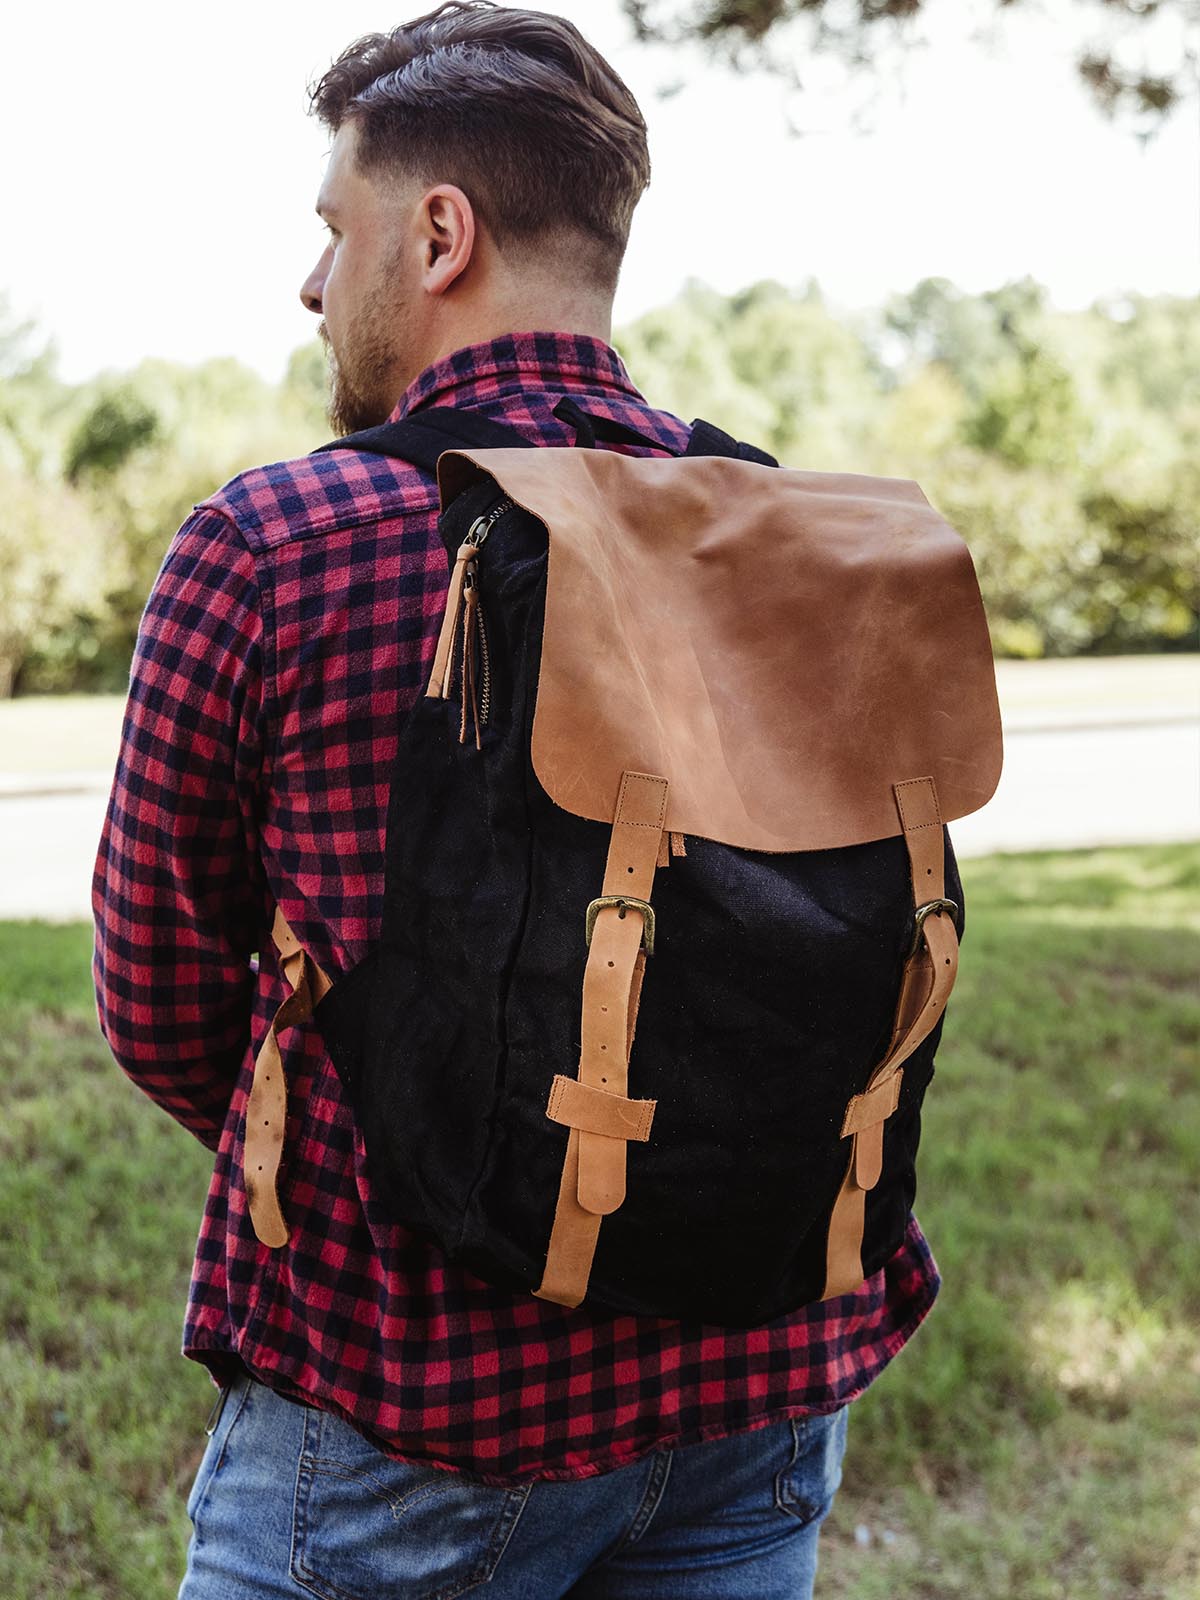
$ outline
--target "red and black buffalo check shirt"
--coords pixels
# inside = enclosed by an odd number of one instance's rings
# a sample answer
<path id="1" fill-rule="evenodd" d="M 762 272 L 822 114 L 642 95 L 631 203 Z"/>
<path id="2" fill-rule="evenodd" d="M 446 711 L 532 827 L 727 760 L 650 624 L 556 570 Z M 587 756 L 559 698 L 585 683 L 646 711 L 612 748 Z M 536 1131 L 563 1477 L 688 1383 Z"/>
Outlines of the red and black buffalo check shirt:
<path id="1" fill-rule="evenodd" d="M 363 958 L 381 928 L 388 779 L 402 719 L 428 681 L 448 578 L 434 481 L 414 466 L 352 451 L 332 451 L 245 472 L 196 508 L 171 542 L 140 622 L 119 757 L 94 873 L 95 981 L 101 1030 L 131 1080 L 215 1154 L 185 1318 L 183 1352 L 224 1380 L 240 1365 L 275 1390 L 341 1416 L 386 1452 L 504 1485 L 530 1478 L 579 1479 L 629 1463 L 648 1452 L 837 1407 L 865 1390 L 927 1315 L 940 1282 L 916 1220 L 895 1258 L 857 1291 L 748 1330 L 567 1308 L 491 1286 L 448 1262 L 435 1246 L 382 1219 L 364 1174 L 362 1141 L 319 1035 L 303 1024 L 281 1032 L 290 1103 L 279 1189 L 291 1243 L 270 1251 L 253 1234 L 242 1179 L 244 1119 L 255 1055 L 287 993 L 269 934 L 276 903 L 316 962 L 335 980 Z M 517 334 L 458 351 L 425 370 L 397 403 L 393 419 L 437 403 L 495 416 L 547 446 L 570 446 L 574 434 L 551 413 L 565 393 L 679 451 L 689 431 L 678 418 L 647 406 L 612 348 L 594 338 L 550 332 Z"/>

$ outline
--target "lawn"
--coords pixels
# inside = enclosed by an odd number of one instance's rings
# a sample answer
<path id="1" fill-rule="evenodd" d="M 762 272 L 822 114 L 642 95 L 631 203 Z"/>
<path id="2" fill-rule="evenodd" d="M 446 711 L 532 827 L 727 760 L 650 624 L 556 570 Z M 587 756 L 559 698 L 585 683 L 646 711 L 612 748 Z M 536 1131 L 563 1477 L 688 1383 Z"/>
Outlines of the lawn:
<path id="1" fill-rule="evenodd" d="M 946 1278 L 938 1306 L 915 1340 L 853 1410 L 844 1486 L 823 1537 L 819 1600 L 1194 1600 L 1200 1593 L 1200 1002 L 1200 861 L 1191 846 L 987 858 L 964 863 L 969 915 L 962 970 L 926 1111 L 918 1210 Z M 204 1372 L 178 1355 L 186 1283 L 212 1157 L 126 1082 L 97 1033 L 90 981 L 90 927 L 0 923 L 3 1109 L 0 1131 L 0 1378 L 8 1424 L 0 1435 L 0 1596 L 13 1600 L 171 1600 L 180 1581 L 188 1528 L 183 1502 L 201 1453 L 213 1390 Z"/>

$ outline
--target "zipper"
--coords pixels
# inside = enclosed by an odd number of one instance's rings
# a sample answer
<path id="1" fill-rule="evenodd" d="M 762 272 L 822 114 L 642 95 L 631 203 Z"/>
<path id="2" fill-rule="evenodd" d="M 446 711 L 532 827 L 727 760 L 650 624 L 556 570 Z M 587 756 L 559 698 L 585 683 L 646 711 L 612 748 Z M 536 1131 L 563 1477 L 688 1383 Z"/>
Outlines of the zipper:
<path id="1" fill-rule="evenodd" d="M 482 605 L 477 606 L 477 616 L 481 665 L 480 714 L 482 723 L 487 725 L 490 715 L 491 691 L 491 672 L 489 647 Z"/>
<path id="2" fill-rule="evenodd" d="M 477 548 L 481 548 L 498 520 L 509 510 L 513 509 L 514 503 L 511 499 L 506 497 L 488 512 L 475 520 L 465 537 L 464 542 L 472 544 Z"/>
<path id="3" fill-rule="evenodd" d="M 484 725 L 488 722 L 490 713 L 492 682 L 489 644 L 482 606 L 477 597 L 475 606 L 477 635 L 480 659 L 480 720 Z M 506 496 L 487 513 L 476 519 L 466 535 L 464 542 L 471 544 L 478 550 L 483 546 L 495 525 L 506 512 L 514 508 L 514 502 Z M 479 587 L 474 570 L 467 572 L 466 585 L 473 588 Z"/>

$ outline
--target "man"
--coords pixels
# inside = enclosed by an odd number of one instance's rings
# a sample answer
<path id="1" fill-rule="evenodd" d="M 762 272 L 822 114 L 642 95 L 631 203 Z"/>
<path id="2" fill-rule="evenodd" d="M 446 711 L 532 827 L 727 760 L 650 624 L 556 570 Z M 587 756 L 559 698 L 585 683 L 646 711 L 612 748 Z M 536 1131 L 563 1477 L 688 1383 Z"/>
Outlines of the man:
<path id="1" fill-rule="evenodd" d="M 241 1162 L 254 1058 L 288 989 L 268 933 L 276 904 L 316 963 L 335 980 L 362 959 L 380 931 L 388 778 L 401 721 L 428 679 L 448 576 L 431 476 L 396 460 L 339 449 L 241 474 L 194 511 L 172 542 L 147 605 L 134 658 L 124 738 L 95 873 L 96 981 L 101 1024 L 120 1066 L 216 1156 L 189 1298 L 182 1353 L 208 1367 L 221 1390 L 209 1444 L 187 1503 L 194 1527 L 181 1596 L 452 1596 L 483 1586 L 499 1597 L 796 1597 L 811 1594 L 819 1529 L 839 1482 L 848 1407 L 906 1341 L 934 1301 L 939 1277 L 915 1220 L 898 1255 L 856 1291 L 747 1330 L 600 1314 L 490 1287 L 381 1214 L 363 1167 L 362 1141 L 315 1030 L 301 1023 L 281 1035 L 290 1106 L 279 1195 L 291 1237 L 279 1250 L 258 1243 L 247 1209 Z M 350 46 L 316 87 L 313 106 L 335 137 L 317 204 L 330 240 L 300 292 L 330 350 L 332 424 L 340 434 L 439 405 L 501 419 L 544 446 L 569 447 L 574 433 L 552 413 L 565 395 L 680 452 L 689 429 L 643 400 L 609 342 L 612 297 L 634 207 L 650 176 L 643 119 L 623 82 L 565 20 L 457 0 L 414 22 Z"/>

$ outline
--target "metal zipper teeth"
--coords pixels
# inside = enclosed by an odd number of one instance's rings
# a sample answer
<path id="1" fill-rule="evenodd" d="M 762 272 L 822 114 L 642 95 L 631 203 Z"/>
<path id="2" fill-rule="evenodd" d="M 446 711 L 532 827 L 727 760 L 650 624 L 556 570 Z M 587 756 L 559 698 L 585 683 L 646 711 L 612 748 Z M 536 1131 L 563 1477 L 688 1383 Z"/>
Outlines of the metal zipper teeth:
<path id="1" fill-rule="evenodd" d="M 486 725 L 490 716 L 491 690 L 491 676 L 490 653 L 482 604 L 478 604 L 476 612 L 481 656 L 480 719 Z M 475 521 L 466 535 L 466 541 L 480 549 L 501 517 L 508 511 L 514 508 L 514 502 L 506 497 L 488 513 Z"/>
<path id="2" fill-rule="evenodd" d="M 481 720 L 485 725 L 490 717 L 491 682 L 490 653 L 482 606 L 478 604 L 476 613 L 481 649 L 481 686 L 480 695 L 481 707 L 480 712 Z"/>
<path id="3" fill-rule="evenodd" d="M 472 544 L 478 549 L 483 545 L 499 518 L 509 510 L 513 509 L 514 503 L 511 499 L 505 498 L 487 514 L 476 519 L 466 535 L 465 542 Z"/>

